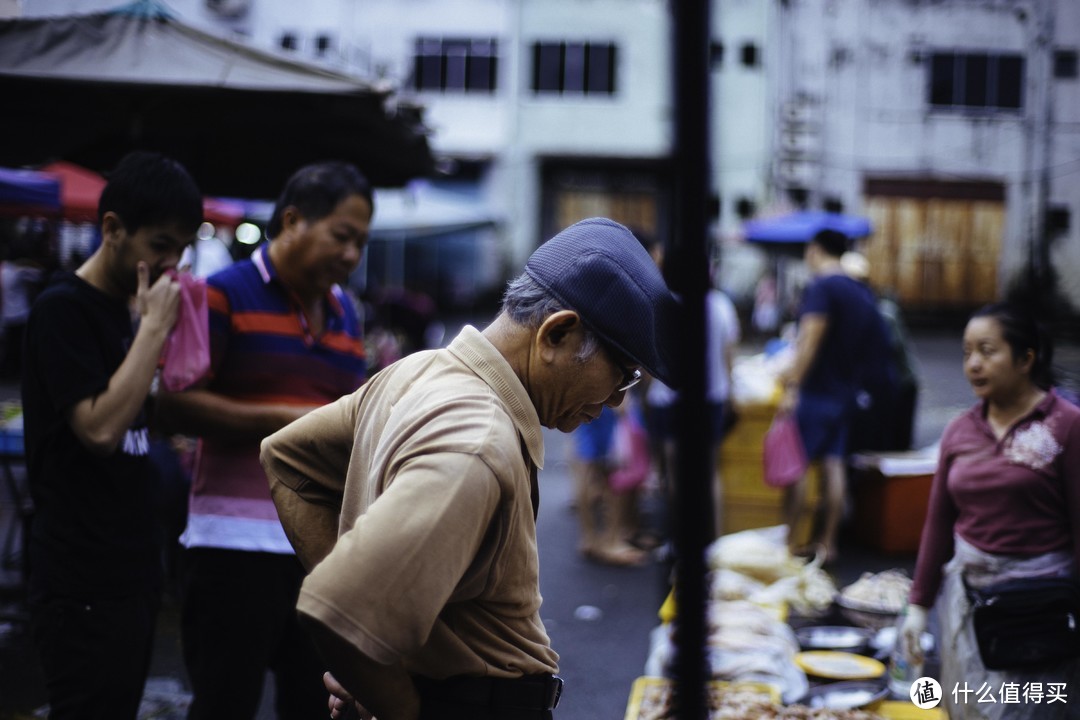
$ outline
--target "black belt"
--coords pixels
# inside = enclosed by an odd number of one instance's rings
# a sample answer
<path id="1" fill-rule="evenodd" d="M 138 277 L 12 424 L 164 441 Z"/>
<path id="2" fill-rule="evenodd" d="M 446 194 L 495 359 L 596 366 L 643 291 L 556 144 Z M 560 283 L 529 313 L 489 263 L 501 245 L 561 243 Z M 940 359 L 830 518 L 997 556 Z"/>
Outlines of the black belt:
<path id="1" fill-rule="evenodd" d="M 436 680 L 420 676 L 412 676 L 422 699 L 495 708 L 514 708 L 538 710 L 550 710 L 557 707 L 563 689 L 563 681 L 558 675 L 532 675 L 516 678 L 457 676 L 441 680 Z"/>

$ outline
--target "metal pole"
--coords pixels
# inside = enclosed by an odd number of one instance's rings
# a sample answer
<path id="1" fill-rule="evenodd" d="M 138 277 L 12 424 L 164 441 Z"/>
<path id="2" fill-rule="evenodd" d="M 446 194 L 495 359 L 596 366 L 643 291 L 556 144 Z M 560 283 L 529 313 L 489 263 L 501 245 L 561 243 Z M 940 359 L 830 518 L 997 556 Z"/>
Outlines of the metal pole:
<path id="1" fill-rule="evenodd" d="M 707 633 L 706 617 L 705 550 L 713 535 L 711 484 L 712 480 L 709 415 L 706 411 L 705 320 L 705 295 L 708 287 L 707 210 L 710 183 L 708 122 L 709 118 L 709 0 L 672 0 L 674 62 L 673 73 L 675 127 L 672 164 L 675 178 L 674 231 L 666 265 L 670 286 L 683 298 L 684 310 L 676 350 L 680 365 L 681 388 L 676 406 L 676 456 L 675 495 L 671 520 L 675 548 L 676 652 L 674 668 L 677 717 L 686 720 L 705 720 L 707 716 L 706 682 L 709 678 L 705 648 Z"/>

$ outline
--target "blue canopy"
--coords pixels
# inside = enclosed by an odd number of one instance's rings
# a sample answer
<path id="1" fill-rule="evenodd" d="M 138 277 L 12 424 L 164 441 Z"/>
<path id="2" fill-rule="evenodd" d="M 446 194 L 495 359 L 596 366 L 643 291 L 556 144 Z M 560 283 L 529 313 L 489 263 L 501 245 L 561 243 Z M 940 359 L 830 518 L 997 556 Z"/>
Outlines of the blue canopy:
<path id="1" fill-rule="evenodd" d="M 0 210 L 7 212 L 58 212 L 61 206 L 60 195 L 60 180 L 48 174 L 27 170 L 0 168 Z"/>
<path id="2" fill-rule="evenodd" d="M 747 221 L 744 225 L 744 233 L 747 241 L 761 243 L 807 243 L 821 230 L 835 230 L 855 239 L 870 235 L 872 231 L 871 222 L 866 218 L 822 211 L 799 211 L 785 215 L 771 218 Z"/>

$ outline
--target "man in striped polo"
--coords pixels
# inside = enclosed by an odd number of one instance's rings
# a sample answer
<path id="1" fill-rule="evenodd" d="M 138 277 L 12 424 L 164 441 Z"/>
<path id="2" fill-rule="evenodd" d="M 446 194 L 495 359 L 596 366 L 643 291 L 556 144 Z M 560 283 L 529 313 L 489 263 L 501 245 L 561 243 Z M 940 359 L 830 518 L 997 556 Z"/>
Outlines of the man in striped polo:
<path id="1" fill-rule="evenodd" d="M 208 382 L 196 390 L 159 397 L 158 420 L 164 429 L 200 437 L 187 526 L 180 539 L 184 547 L 182 633 L 183 652 L 194 695 L 188 718 L 255 718 L 267 669 L 275 673 L 277 715 L 282 719 L 320 717 L 327 712 L 322 663 L 297 624 L 295 606 L 303 571 L 280 525 L 259 460 L 259 441 L 312 409 L 353 391 L 365 380 L 366 368 L 360 319 L 341 286 L 361 259 L 374 209 L 370 185 L 353 165 L 325 162 L 302 168 L 287 182 L 268 227 L 269 241 L 250 256 L 208 278 L 212 365 Z"/>

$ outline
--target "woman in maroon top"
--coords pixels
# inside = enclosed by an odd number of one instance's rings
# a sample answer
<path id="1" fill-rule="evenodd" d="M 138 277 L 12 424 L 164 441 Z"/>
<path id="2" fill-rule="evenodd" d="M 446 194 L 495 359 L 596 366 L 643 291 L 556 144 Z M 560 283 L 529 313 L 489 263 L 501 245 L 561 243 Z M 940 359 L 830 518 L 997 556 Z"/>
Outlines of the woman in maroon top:
<path id="1" fill-rule="evenodd" d="M 978 310 L 968 322 L 963 339 L 964 372 L 980 402 L 950 423 L 944 432 L 907 611 L 899 639 L 910 661 L 921 654 L 918 639 L 926 628 L 928 611 L 941 591 L 938 608 L 942 695 L 952 718 L 1065 718 L 1080 715 L 1080 678 L 1077 661 L 1026 671 L 988 671 L 982 664 L 972 629 L 970 608 L 962 582 L 977 588 L 1006 580 L 1029 577 L 1076 576 L 1080 541 L 1080 410 L 1052 390 L 1051 339 L 1028 314 L 1009 304 L 994 304 Z"/>

